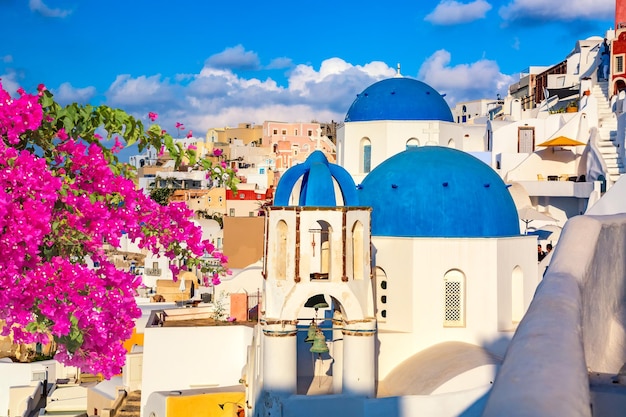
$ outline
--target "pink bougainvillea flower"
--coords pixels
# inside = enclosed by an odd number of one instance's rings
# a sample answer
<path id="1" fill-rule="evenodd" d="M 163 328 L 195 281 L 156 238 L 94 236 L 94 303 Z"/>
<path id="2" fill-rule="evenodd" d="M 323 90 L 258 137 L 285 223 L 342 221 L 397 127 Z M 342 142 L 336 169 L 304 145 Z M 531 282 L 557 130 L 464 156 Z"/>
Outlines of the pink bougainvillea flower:
<path id="1" fill-rule="evenodd" d="M 149 112 L 148 115 L 149 119 L 153 122 L 157 120 L 158 116 L 158 114 L 154 112 Z"/>
<path id="2" fill-rule="evenodd" d="M 177 130 L 178 129 L 181 130 L 185 130 L 185 128 L 183 124 L 179 122 L 177 122 L 175 126 Z"/>
<path id="3" fill-rule="evenodd" d="M 61 140 L 67 140 L 68 138 L 68 137 L 67 133 L 66 133 L 64 128 L 62 128 L 58 130 L 57 135 Z"/>
<path id="4" fill-rule="evenodd" d="M 186 136 L 188 138 L 194 137 L 193 136 L 193 134 L 192 130 L 189 130 Z"/>
<path id="5" fill-rule="evenodd" d="M 219 266 L 207 270 L 204 280 L 207 284 L 218 285 L 227 260 L 210 242 L 202 239 L 202 231 L 193 220 L 193 211 L 182 201 L 162 206 L 134 186 L 133 181 L 120 173 L 121 166 L 112 162 L 104 141 L 87 141 L 72 137 L 75 124 L 70 121 L 67 129 L 41 124 L 42 120 L 50 122 L 49 114 L 56 115 L 56 105 L 42 109 L 42 102 L 49 100 L 50 92 L 32 96 L 20 88 L 20 98 L 12 98 L 0 83 L 0 320 L 0 335 L 11 335 L 15 343 L 49 343 L 53 338 L 58 347 L 55 358 L 66 365 L 75 366 L 91 373 L 101 373 L 107 379 L 119 373 L 127 355 L 122 343 L 131 336 L 136 319 L 142 315 L 134 298 L 142 277 L 117 268 L 104 250 L 103 242 L 120 248 L 123 236 L 152 254 L 199 259 L 206 255 L 221 262 Z M 22 146 L 21 141 L 40 134 L 50 145 L 45 154 Z M 117 152 L 124 147 L 121 137 L 116 136 L 111 151 Z M 227 171 L 216 166 L 211 178 L 221 180 Z M 174 277 L 181 268 L 172 263 L 170 269 Z M 84 259 L 91 259 L 92 264 L 85 263 Z"/>
<path id="6" fill-rule="evenodd" d="M 220 149 L 214 149 L 213 151 L 213 155 L 217 157 L 221 156 L 223 153 L 224 152 Z"/>
<path id="7" fill-rule="evenodd" d="M 103 138 L 100 134 L 96 133 L 94 134 L 94 138 L 98 140 L 99 141 L 103 139 Z"/>
<path id="8" fill-rule="evenodd" d="M 192 144 L 191 143 L 188 147 L 189 150 L 197 150 L 197 146 L 196 146 Z"/>

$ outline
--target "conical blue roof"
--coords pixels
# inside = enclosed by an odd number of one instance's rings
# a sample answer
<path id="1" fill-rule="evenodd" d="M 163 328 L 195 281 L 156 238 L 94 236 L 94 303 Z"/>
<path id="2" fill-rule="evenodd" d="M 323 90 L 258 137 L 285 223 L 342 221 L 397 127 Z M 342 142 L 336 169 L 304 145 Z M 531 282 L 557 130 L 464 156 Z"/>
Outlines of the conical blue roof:
<path id="1" fill-rule="evenodd" d="M 358 200 L 355 184 L 349 173 L 343 168 L 335 164 L 329 163 L 323 152 L 316 150 L 303 163 L 291 167 L 281 177 L 275 193 L 274 206 L 288 206 L 291 197 L 294 192 L 298 193 L 298 206 L 324 207 L 347 206 L 358 206 Z"/>

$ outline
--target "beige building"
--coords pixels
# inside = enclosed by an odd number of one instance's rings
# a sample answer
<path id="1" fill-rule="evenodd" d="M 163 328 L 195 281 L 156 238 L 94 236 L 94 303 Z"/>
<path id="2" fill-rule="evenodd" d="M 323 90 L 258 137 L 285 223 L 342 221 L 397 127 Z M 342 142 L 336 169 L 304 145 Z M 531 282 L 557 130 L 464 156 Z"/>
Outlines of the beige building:
<path id="1" fill-rule="evenodd" d="M 208 130 L 206 137 L 206 143 L 233 143 L 234 140 L 241 140 L 246 146 L 254 141 L 257 146 L 262 146 L 263 126 L 247 122 L 249 123 L 239 123 L 237 127 L 212 128 Z"/>

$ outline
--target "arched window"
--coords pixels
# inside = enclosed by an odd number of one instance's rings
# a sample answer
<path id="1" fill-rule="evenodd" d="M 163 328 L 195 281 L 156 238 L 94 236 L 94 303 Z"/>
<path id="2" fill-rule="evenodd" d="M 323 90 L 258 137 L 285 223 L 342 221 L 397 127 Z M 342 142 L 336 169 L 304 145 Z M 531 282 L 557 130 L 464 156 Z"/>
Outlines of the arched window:
<path id="1" fill-rule="evenodd" d="M 329 223 L 322 220 L 318 220 L 308 229 L 311 237 L 311 252 L 310 275 L 311 279 L 329 279 L 331 266 L 331 245 L 332 229 Z"/>
<path id="2" fill-rule="evenodd" d="M 445 274 L 444 279 L 444 327 L 465 327 L 465 275 L 460 270 L 450 270 Z"/>
<path id="3" fill-rule="evenodd" d="M 352 229 L 352 271 L 353 279 L 358 280 L 363 280 L 365 255 L 364 252 L 364 228 L 361 222 L 357 221 L 354 225 Z"/>
<path id="4" fill-rule="evenodd" d="M 420 143 L 418 139 L 413 137 L 414 138 L 410 138 L 406 143 L 406 149 L 415 148 L 420 146 Z"/>
<path id="5" fill-rule="evenodd" d="M 362 138 L 360 145 L 360 171 L 363 173 L 369 173 L 371 169 L 371 141 L 367 138 Z"/>
<path id="6" fill-rule="evenodd" d="M 285 280 L 287 275 L 287 264 L 288 260 L 287 247 L 287 237 L 288 227 L 286 221 L 280 220 L 277 225 L 276 248 L 276 261 L 277 265 L 276 270 L 276 280 Z"/>

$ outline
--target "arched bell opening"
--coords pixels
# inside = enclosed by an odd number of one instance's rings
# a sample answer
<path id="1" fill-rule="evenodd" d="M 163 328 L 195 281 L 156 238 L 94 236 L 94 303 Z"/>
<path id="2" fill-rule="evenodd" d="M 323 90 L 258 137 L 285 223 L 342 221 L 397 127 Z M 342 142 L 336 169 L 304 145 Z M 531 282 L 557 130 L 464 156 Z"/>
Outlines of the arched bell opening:
<path id="1" fill-rule="evenodd" d="M 333 337 L 333 312 L 337 302 L 333 297 L 321 293 L 309 297 L 303 305 L 298 316 L 297 378 L 298 382 L 297 393 L 301 395 L 325 395 L 332 394 L 334 358 L 335 349 Z"/>

